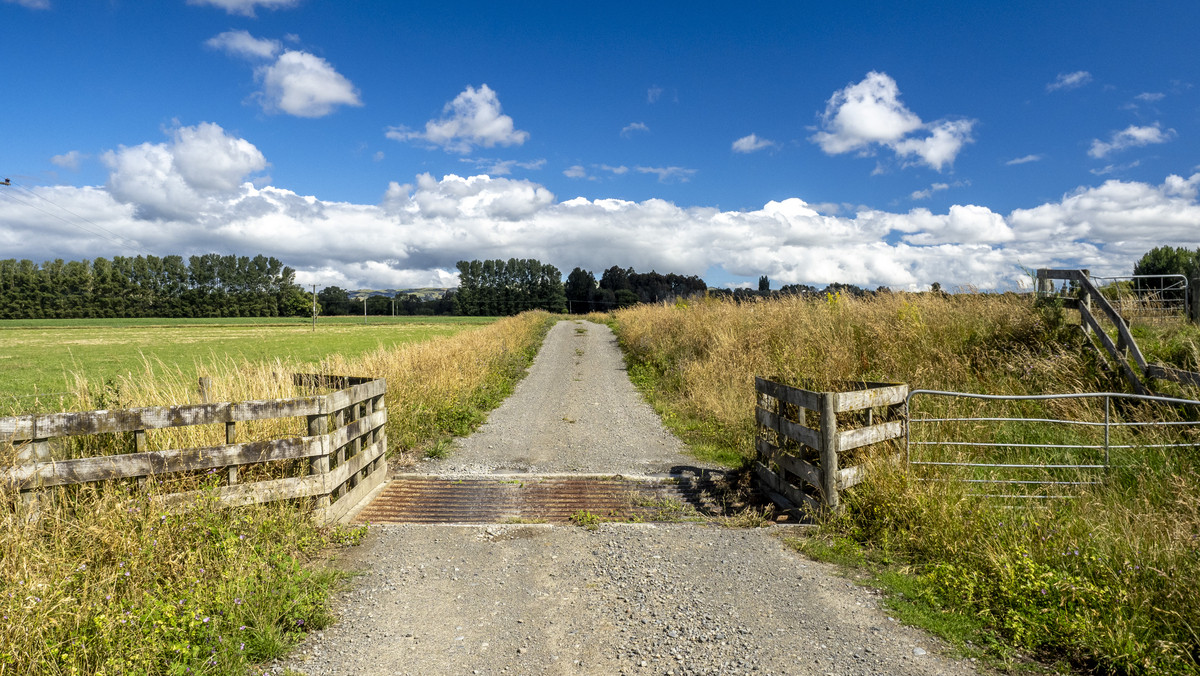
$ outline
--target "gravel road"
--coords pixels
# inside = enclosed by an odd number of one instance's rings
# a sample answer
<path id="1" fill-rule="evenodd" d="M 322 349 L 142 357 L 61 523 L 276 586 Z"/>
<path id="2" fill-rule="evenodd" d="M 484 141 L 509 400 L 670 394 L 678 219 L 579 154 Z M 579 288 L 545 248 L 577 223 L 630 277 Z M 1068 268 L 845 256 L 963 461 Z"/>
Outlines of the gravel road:
<path id="1" fill-rule="evenodd" d="M 278 674 L 289 668 L 308 675 L 350 674 L 976 674 L 975 664 L 945 656 L 936 641 L 891 619 L 871 591 L 838 576 L 834 567 L 806 559 L 784 544 L 794 525 L 741 530 L 714 524 L 601 524 L 592 529 L 544 524 L 446 525 L 374 525 L 361 546 L 347 550 L 333 564 L 360 573 L 334 600 L 337 623 L 311 635 L 286 659 L 269 666 Z M 551 331 L 528 377 L 480 431 L 457 446 L 449 458 L 419 465 L 422 471 L 477 474 L 520 471 L 649 474 L 698 465 L 663 427 L 629 383 L 611 332 L 602 325 L 564 320 Z"/>
<path id="2" fill-rule="evenodd" d="M 459 440 L 447 458 L 419 464 L 418 471 L 442 474 L 484 474 L 496 472 L 556 473 L 561 472 L 640 474 L 667 473 L 674 465 L 705 466 L 687 455 L 686 447 L 664 428 L 660 420 L 630 382 L 616 338 L 607 326 L 585 321 L 562 321 L 552 327 L 532 367 L 513 393 L 472 436 Z"/>

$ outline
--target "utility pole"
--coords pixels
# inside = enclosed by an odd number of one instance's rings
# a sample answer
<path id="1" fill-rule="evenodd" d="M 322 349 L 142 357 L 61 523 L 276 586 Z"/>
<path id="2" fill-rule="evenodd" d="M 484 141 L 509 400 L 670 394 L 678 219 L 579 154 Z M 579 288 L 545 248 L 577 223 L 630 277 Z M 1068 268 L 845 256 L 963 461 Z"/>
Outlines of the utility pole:
<path id="1" fill-rule="evenodd" d="M 313 284 L 312 287 L 313 291 L 312 292 L 313 303 L 312 308 L 313 328 L 313 332 L 317 331 L 316 330 L 317 318 L 317 303 L 316 284 Z"/>
<path id="2" fill-rule="evenodd" d="M 367 300 L 368 296 L 364 296 L 363 300 L 364 312 L 364 325 L 368 324 L 367 323 Z"/>

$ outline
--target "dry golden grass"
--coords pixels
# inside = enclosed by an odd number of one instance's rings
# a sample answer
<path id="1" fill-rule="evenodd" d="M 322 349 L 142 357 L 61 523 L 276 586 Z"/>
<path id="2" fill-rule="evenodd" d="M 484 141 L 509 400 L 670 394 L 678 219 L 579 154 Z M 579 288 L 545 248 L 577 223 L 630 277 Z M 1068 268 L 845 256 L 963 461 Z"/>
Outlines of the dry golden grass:
<path id="1" fill-rule="evenodd" d="M 675 414 L 708 421 L 722 428 L 739 430 L 739 451 L 751 452 L 755 375 L 814 390 L 829 390 L 839 381 L 899 382 L 922 388 L 1016 394 L 1046 391 L 1051 385 L 1059 391 L 1088 391 L 1097 385 L 1093 369 L 1080 351 L 1049 339 L 1069 335 L 1054 316 L 1035 311 L 1027 298 L 1015 295 L 884 294 L 863 300 L 841 295 L 817 299 L 795 297 L 745 304 L 708 300 L 672 307 L 642 305 L 615 314 L 622 344 L 636 362 L 655 370 Z"/>
<path id="2" fill-rule="evenodd" d="M 23 495 L 0 483 L 0 674 L 246 674 L 250 665 L 280 655 L 306 628 L 318 628 L 330 619 L 325 599 L 337 575 L 312 571 L 301 565 L 311 551 L 346 537 L 337 531 L 318 531 L 295 505 L 281 504 L 231 510 L 204 503 L 183 513 L 168 512 L 152 499 L 154 492 L 220 484 L 220 473 L 197 473 L 188 483 L 155 481 L 144 491 L 131 481 L 52 489 L 41 496 L 39 519 L 30 519 Z M 512 390 L 555 318 L 536 311 L 447 337 L 378 350 L 355 358 L 333 357 L 314 367 L 282 359 L 260 364 L 231 359 L 206 363 L 198 372 L 211 379 L 209 401 L 240 401 L 304 396 L 292 384 L 291 373 L 306 372 L 387 378 L 389 450 L 395 460 L 429 442 L 453 434 L 465 434 Z M 179 405 L 198 402 L 197 386 L 191 371 L 146 359 L 141 371 L 98 384 L 77 376 L 75 410 Z M 224 443 L 223 424 L 149 432 L 150 448 L 183 448 Z M 130 452 L 130 439 L 102 435 L 89 441 L 55 446 L 56 458 Z M 239 441 L 304 434 L 302 418 L 238 424 Z M 285 463 L 286 467 L 260 471 L 305 473 L 303 463 Z M 11 466 L 17 449 L 0 447 L 0 463 Z"/>
<path id="3" fill-rule="evenodd" d="M 1171 449 L 1137 448 L 1124 452 L 1098 485 L 1074 500 L 1005 502 L 982 497 L 958 483 L 918 481 L 920 472 L 881 462 L 872 469 L 871 478 L 843 495 L 844 512 L 823 523 L 822 536 L 849 543 L 858 552 L 852 559 L 886 565 L 882 577 L 895 580 L 903 570 L 906 605 L 928 604 L 928 628 L 948 626 L 947 616 L 966 618 L 985 633 L 969 635 L 977 643 L 995 641 L 1103 673 L 1196 673 L 1200 666 L 1200 605 L 1193 600 L 1200 586 L 1200 483 L 1195 478 L 1200 459 L 1194 445 Z M 1104 377 L 1084 350 L 1078 332 L 1055 307 L 1035 308 L 1031 298 L 1012 295 L 883 294 L 868 298 L 781 299 L 740 305 L 710 300 L 674 306 L 638 306 L 614 314 L 633 374 L 665 419 L 693 445 L 732 450 L 742 458 L 753 457 L 755 374 L 813 390 L 837 389 L 838 380 L 901 382 L 916 388 L 995 394 L 1031 394 L 1120 391 L 1124 384 Z M 1071 400 L 1000 405 L 986 414 L 1103 420 L 1102 401 Z M 1001 423 L 980 438 L 980 427 L 965 423 L 945 434 L 974 434 L 977 441 L 1061 443 L 1037 426 Z M 1121 441 L 1197 443 L 1196 429 L 1121 430 Z M 1140 406 L 1121 406 L 1124 420 L 1195 419 L 1195 412 Z M 926 396 L 913 414 L 946 412 L 951 404 Z M 958 401 L 956 414 L 983 413 L 984 404 Z"/>

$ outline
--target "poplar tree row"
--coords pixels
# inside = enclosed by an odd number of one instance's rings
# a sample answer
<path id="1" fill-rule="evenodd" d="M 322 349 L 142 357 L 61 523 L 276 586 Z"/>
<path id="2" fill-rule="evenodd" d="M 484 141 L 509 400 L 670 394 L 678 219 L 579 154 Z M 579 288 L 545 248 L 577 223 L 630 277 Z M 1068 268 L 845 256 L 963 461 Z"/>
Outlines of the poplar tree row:
<path id="1" fill-rule="evenodd" d="M 565 312 L 566 298 L 560 272 L 556 267 L 533 259 L 459 261 L 456 266 L 460 274 L 460 284 L 454 301 L 459 315 L 490 316 L 513 315 L 527 310 L 540 309 L 556 313 Z"/>
<path id="2" fill-rule="evenodd" d="M 639 273 L 632 268 L 623 269 L 618 266 L 613 266 L 602 273 L 601 279 L 597 281 L 593 273 L 577 267 L 569 274 L 566 284 L 566 293 L 572 313 L 601 312 L 642 303 L 656 303 L 705 294 L 707 290 L 706 282 L 697 276 L 686 276 L 673 273 L 663 274 L 655 272 Z"/>
<path id="3" fill-rule="evenodd" d="M 304 316 L 311 311 L 311 296 L 294 282 L 294 270 L 272 257 L 207 254 L 184 259 L 180 256 L 140 256 L 65 262 L 60 259 L 37 264 L 29 260 L 0 259 L 0 319 L 34 319 L 131 317 L 217 317 Z"/>

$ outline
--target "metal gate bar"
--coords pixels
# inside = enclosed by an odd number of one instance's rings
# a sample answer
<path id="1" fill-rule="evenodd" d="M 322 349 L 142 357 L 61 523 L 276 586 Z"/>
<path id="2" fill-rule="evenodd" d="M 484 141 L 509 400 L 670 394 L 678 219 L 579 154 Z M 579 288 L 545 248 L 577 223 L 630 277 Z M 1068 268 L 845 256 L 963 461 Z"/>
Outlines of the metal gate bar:
<path id="1" fill-rule="evenodd" d="M 918 389 L 910 392 L 907 399 L 908 423 L 905 427 L 906 459 L 907 466 L 979 468 L 1007 470 L 1101 470 L 1106 472 L 1112 468 L 1111 451 L 1116 449 L 1193 447 L 1196 443 L 1112 443 L 1113 429 L 1131 428 L 1200 426 L 1200 420 L 1154 421 L 1113 421 L 1113 400 L 1200 407 L 1200 401 L 1158 396 L 1104 392 L 1038 395 L 995 395 Z M 991 401 L 1038 401 L 1072 399 L 1104 399 L 1103 421 L 1064 418 L 995 416 L 922 418 L 914 417 L 913 399 L 924 396 Z M 913 440 L 912 435 L 913 425 L 932 423 L 1023 423 L 1043 426 L 1056 425 L 1103 429 L 1103 443 L 1039 443 L 999 442 L 987 437 L 980 440 Z M 1029 450 L 1038 449 L 1060 450 L 1103 451 L 1103 462 L 1058 463 L 974 462 L 913 459 L 913 450 L 923 447 L 960 447 L 964 448 Z M 1101 481 L 1078 481 L 1050 479 L 1014 479 L 1010 478 L 958 479 L 921 478 L 928 481 L 950 481 L 974 484 L 1060 486 L 1077 486 L 1096 485 Z M 1006 495 L 988 497 L 1029 498 L 1070 497 L 1046 495 Z"/>

